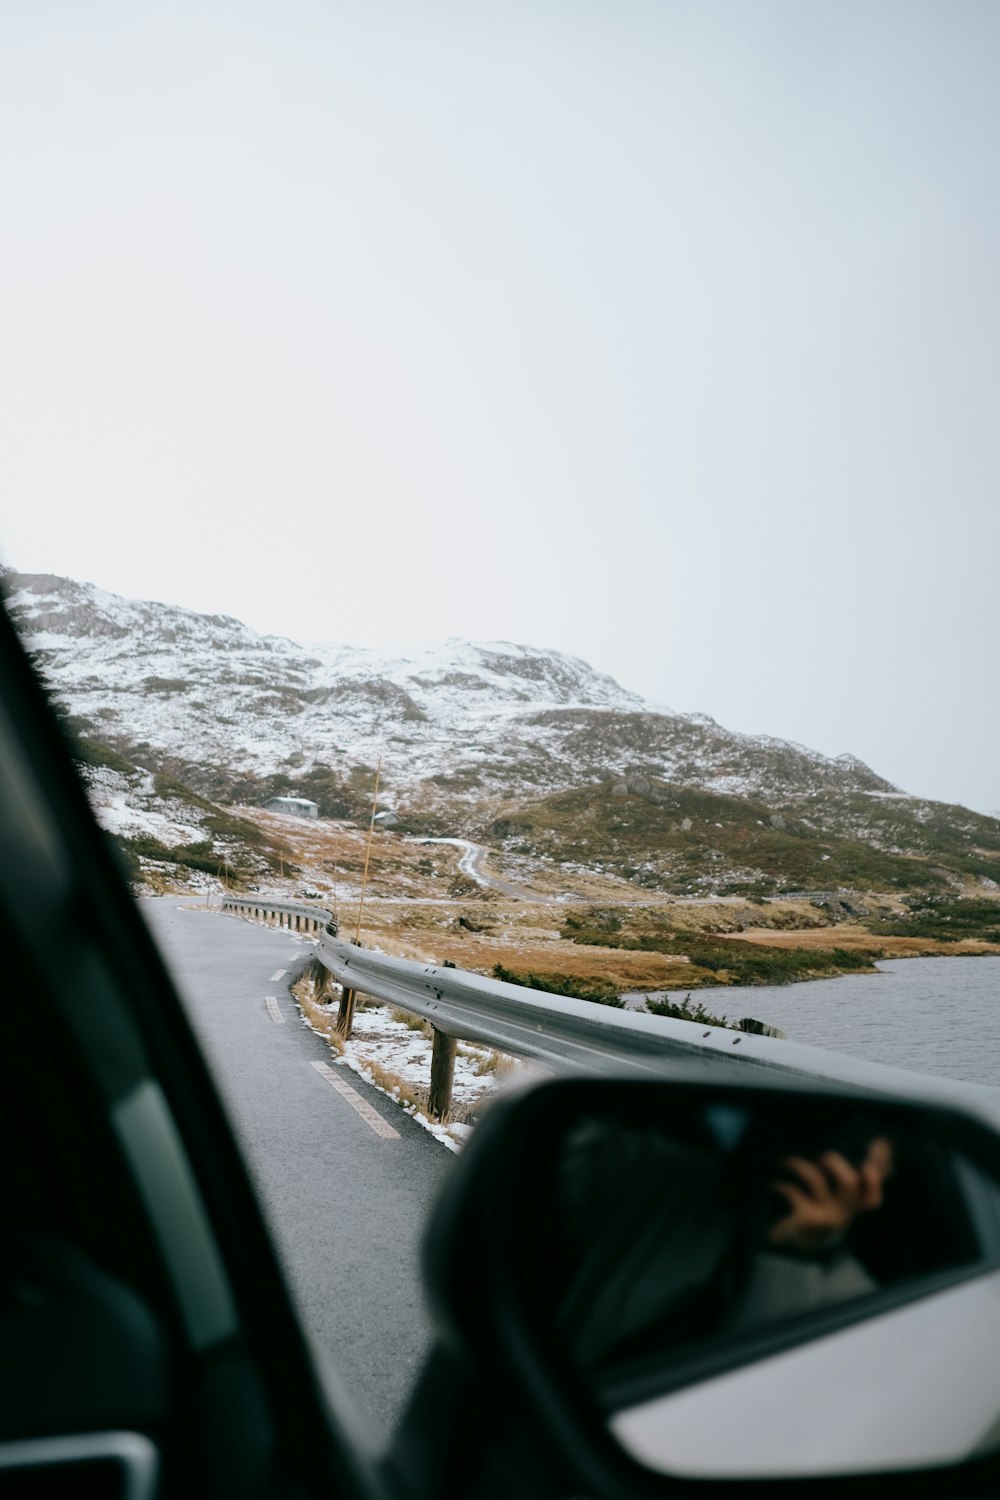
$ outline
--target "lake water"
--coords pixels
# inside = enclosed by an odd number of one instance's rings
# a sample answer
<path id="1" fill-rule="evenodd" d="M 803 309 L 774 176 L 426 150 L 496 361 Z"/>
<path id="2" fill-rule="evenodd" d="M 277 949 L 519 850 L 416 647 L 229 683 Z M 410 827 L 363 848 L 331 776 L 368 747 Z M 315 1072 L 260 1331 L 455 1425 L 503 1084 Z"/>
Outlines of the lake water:
<path id="1" fill-rule="evenodd" d="M 789 1040 L 828 1048 L 864 1059 L 971 1082 L 1000 1086 L 1000 956 L 940 957 L 879 962 L 877 975 L 854 975 L 777 987 L 747 987 L 696 992 L 708 1009 L 722 1010 L 730 1018 L 750 1016 L 782 1029 Z"/>

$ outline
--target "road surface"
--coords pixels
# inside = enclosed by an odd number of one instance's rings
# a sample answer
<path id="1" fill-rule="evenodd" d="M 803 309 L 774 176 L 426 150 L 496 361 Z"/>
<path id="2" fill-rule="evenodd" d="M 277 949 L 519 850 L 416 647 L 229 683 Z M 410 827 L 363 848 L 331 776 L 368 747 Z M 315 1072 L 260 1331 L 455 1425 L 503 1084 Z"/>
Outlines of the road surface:
<path id="1" fill-rule="evenodd" d="M 543 894 L 504 880 L 487 870 L 483 863 L 488 851 L 484 847 L 458 837 L 423 837 L 406 840 L 409 842 L 450 845 L 463 851 L 458 863 L 459 872 L 482 886 L 493 889 L 511 899 L 534 903 L 550 903 L 558 901 L 559 897 Z"/>
<path id="2" fill-rule="evenodd" d="M 259 926 L 203 908 L 185 907 L 176 897 L 142 902 L 142 908 L 175 978 L 228 1105 L 305 1324 L 344 1379 L 357 1402 L 386 1433 L 400 1411 L 430 1344 L 429 1322 L 419 1276 L 419 1240 L 430 1206 L 455 1157 L 403 1112 L 345 1068 L 335 1067 L 328 1045 L 304 1025 L 287 987 L 293 970 L 310 954 L 311 944 L 288 931 Z"/>

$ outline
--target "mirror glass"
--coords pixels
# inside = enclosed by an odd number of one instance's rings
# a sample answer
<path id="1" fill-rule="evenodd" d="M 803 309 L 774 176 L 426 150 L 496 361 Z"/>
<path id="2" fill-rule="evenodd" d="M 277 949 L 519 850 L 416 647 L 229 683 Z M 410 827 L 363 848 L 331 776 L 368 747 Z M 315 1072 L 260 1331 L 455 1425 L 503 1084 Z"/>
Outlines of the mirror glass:
<path id="1" fill-rule="evenodd" d="M 856 1103 L 770 1096 L 760 1104 L 702 1092 L 663 1090 L 654 1115 L 636 1119 L 634 1092 L 619 1091 L 622 1106 L 575 1114 L 544 1153 L 553 1276 L 532 1269 L 535 1311 L 561 1358 L 568 1357 L 619 1442 L 636 1460 L 657 1471 L 703 1477 L 759 1477 L 871 1471 L 949 1462 L 1000 1446 L 1000 1192 L 994 1180 L 922 1116 Z"/>

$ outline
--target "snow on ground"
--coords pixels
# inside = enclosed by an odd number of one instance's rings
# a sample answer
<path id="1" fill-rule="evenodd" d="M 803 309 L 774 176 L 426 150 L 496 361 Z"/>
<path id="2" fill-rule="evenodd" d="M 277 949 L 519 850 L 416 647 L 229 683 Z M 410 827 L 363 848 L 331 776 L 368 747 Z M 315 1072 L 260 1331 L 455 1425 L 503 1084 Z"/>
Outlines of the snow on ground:
<path id="1" fill-rule="evenodd" d="M 414 1029 L 419 1023 L 414 1019 L 414 1027 L 395 1017 L 388 1006 L 372 1006 L 355 1012 L 352 1039 L 347 1045 L 360 1059 L 371 1058 L 406 1082 L 425 1089 L 429 1083 L 432 1042 L 421 1030 Z M 460 1106 L 474 1103 L 495 1087 L 496 1074 L 488 1069 L 492 1053 L 489 1048 L 463 1043 L 456 1055 L 452 1095 L 454 1104 Z"/>
<path id="2" fill-rule="evenodd" d="M 355 1011 L 351 1040 L 343 1044 L 343 1055 L 333 1059 L 336 1064 L 346 1066 L 390 1098 L 452 1151 L 458 1151 L 473 1127 L 465 1120 L 454 1120 L 444 1124 L 429 1119 L 412 1096 L 425 1096 L 430 1082 L 432 1039 L 425 1034 L 417 1018 L 403 1019 L 403 1013 L 385 1005 L 365 1005 Z M 452 1112 L 457 1115 L 470 1115 L 490 1097 L 528 1082 L 541 1074 L 534 1066 L 496 1053 L 486 1047 L 459 1041 L 456 1052 L 452 1093 Z M 304 1025 L 311 1024 L 303 1014 Z"/>
<path id="3" fill-rule="evenodd" d="M 104 767 L 84 769 L 88 796 L 98 822 L 108 832 L 129 837 L 148 835 L 169 848 L 199 842 L 205 838 L 204 829 L 158 810 L 168 805 L 156 793 L 152 775 L 145 772 L 135 778 Z"/>

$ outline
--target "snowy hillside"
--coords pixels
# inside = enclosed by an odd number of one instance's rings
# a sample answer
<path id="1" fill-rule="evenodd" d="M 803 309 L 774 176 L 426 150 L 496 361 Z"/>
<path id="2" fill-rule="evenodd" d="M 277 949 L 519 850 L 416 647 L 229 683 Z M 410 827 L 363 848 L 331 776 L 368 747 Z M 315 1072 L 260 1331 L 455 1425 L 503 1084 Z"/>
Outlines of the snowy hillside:
<path id="1" fill-rule="evenodd" d="M 708 790 L 783 802 L 819 791 L 870 793 L 893 789 L 854 757 L 830 759 L 782 741 L 731 734 L 703 715 L 679 715 L 650 704 L 576 658 L 523 645 L 453 641 L 415 644 L 391 653 L 337 645 L 303 646 L 281 637 L 262 636 L 230 617 L 199 614 L 167 604 L 127 600 L 69 579 L 7 572 L 4 580 L 11 612 L 69 711 L 107 741 L 129 751 L 144 746 L 172 759 L 262 776 L 299 771 L 320 762 L 342 772 L 383 755 L 385 786 L 403 796 L 420 784 L 447 785 L 450 794 L 479 798 L 571 786 L 615 775 L 643 774 Z"/>

